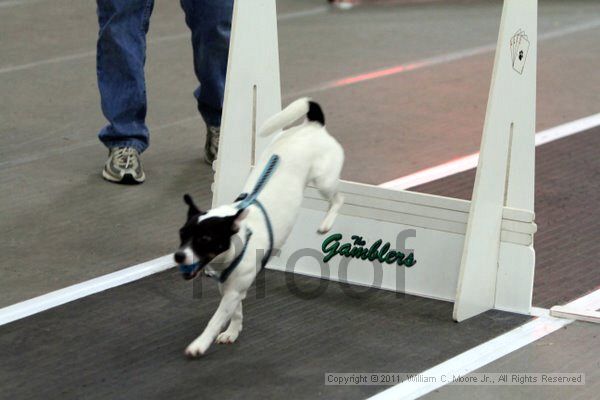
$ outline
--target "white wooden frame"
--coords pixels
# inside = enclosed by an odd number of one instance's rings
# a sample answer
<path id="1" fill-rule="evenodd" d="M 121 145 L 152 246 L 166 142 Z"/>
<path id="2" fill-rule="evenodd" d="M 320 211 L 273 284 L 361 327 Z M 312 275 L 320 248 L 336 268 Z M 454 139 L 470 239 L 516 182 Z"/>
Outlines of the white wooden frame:
<path id="1" fill-rule="evenodd" d="M 583 321 L 595 323 L 600 323 L 600 311 L 593 310 L 587 309 L 578 309 L 573 307 L 565 306 L 555 306 L 550 309 L 550 315 L 554 317 L 560 318 L 564 318 Z"/>
<path id="2" fill-rule="evenodd" d="M 504 4 L 472 202 L 457 199 L 405 191 L 398 191 L 352 182 L 342 182 L 341 189 L 347 199 L 333 230 L 349 242 L 351 235 L 359 234 L 369 244 L 378 239 L 396 244 L 399 232 L 414 230 L 414 236 L 408 239 L 405 247 L 413 249 L 417 264 L 409 268 L 392 264 L 378 265 L 358 259 L 332 258 L 326 268 L 310 257 L 302 257 L 291 267 L 288 262 L 298 249 L 314 249 L 320 252 L 323 238 L 315 232 L 328 205 L 313 188 L 307 189 L 300 217 L 280 256 L 272 259 L 267 267 L 308 275 L 455 302 L 453 319 L 461 321 L 493 308 L 522 313 L 530 313 L 535 259 L 532 239 L 536 229 L 533 210 L 534 194 L 535 107 L 537 42 L 537 0 L 505 0 Z M 256 130 L 265 119 L 281 109 L 277 27 L 275 0 L 238 0 L 235 2 L 219 156 L 215 165 L 213 206 L 230 202 L 240 191 L 257 155 L 262 151 L 268 139 L 257 137 Z"/>

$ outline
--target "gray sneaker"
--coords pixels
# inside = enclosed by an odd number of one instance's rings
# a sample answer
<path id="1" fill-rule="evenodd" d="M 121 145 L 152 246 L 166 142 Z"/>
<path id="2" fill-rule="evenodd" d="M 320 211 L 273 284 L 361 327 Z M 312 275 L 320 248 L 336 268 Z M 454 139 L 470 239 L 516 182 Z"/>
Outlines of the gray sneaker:
<path id="1" fill-rule="evenodd" d="M 103 178 L 111 182 L 126 184 L 130 185 L 143 183 L 145 179 L 145 174 L 142 167 L 139 151 L 131 147 L 116 147 L 109 150 L 109 157 L 105 164 L 102 174 Z"/>
<path id="2" fill-rule="evenodd" d="M 212 165 L 213 161 L 217 158 L 218 149 L 219 145 L 220 131 L 220 127 L 216 126 L 211 126 L 207 125 L 206 130 L 205 157 L 204 158 L 206 163 Z"/>
<path id="3" fill-rule="evenodd" d="M 329 0 L 329 3 L 333 6 L 341 10 L 348 10 L 352 8 L 357 4 L 358 0 Z"/>

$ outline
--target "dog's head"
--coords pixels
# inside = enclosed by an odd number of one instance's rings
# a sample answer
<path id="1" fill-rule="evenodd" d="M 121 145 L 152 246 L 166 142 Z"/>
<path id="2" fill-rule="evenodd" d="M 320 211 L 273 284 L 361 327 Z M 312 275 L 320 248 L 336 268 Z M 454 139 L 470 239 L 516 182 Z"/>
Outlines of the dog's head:
<path id="1" fill-rule="evenodd" d="M 187 221 L 180 230 L 181 245 L 174 255 L 175 262 L 178 264 L 185 280 L 195 278 L 201 269 L 216 258 L 230 251 L 232 244 L 232 237 L 239 232 L 242 221 L 249 212 L 245 209 L 238 209 L 232 205 L 218 207 L 207 212 L 201 211 L 195 204 L 190 195 L 186 194 L 183 199 L 188 206 Z"/>

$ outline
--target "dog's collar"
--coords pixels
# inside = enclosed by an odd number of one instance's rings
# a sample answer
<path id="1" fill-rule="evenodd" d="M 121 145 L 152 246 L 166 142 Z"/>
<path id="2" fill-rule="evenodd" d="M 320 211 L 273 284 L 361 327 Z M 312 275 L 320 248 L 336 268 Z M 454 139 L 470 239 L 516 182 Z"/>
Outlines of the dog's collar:
<path id="1" fill-rule="evenodd" d="M 240 253 L 225 270 L 220 273 L 213 270 L 205 270 L 204 272 L 206 276 L 217 280 L 221 283 L 225 283 L 226 280 L 239 264 L 244 256 L 250 239 L 252 235 L 252 231 L 248 228 L 246 228 L 246 234 L 244 246 Z M 261 211 L 265 220 L 265 224 L 267 229 L 269 241 L 269 246 L 261 261 L 261 269 L 264 268 L 271 257 L 274 243 L 274 236 L 271 222 L 266 210 L 260 201 L 256 200 L 252 204 L 257 206 Z M 238 197 L 238 201 L 246 197 L 247 193 L 243 193 Z"/>
<path id="2" fill-rule="evenodd" d="M 258 200 L 254 200 L 253 205 L 257 206 L 263 215 L 268 235 L 269 242 L 269 246 L 261 262 L 261 268 L 264 268 L 271 256 L 274 244 L 274 236 L 272 224 L 267 212 L 265 208 L 262 203 Z M 241 193 L 236 200 L 237 201 L 243 200 L 248 197 L 248 193 Z"/>
<path id="3" fill-rule="evenodd" d="M 218 279 L 219 283 L 225 283 L 225 282 L 229 276 L 235 269 L 239 264 L 243 258 L 247 249 L 250 239 L 253 233 L 251 229 L 246 228 L 245 242 L 241 252 L 236 257 L 227 268 L 223 270 L 219 275 L 214 271 L 206 273 L 207 276 Z"/>

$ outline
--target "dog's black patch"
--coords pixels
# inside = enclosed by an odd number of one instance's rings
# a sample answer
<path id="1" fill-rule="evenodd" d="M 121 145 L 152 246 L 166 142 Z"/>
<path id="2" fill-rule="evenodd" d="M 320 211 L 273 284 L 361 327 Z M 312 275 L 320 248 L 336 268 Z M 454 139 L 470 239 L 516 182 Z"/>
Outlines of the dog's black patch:
<path id="1" fill-rule="evenodd" d="M 179 231 L 181 243 L 181 247 L 188 245 L 192 249 L 201 265 L 205 265 L 219 254 L 229 249 L 231 245 L 231 237 L 235 234 L 234 225 L 235 216 L 229 217 L 211 217 L 198 222 L 199 214 L 188 221 Z"/>
<path id="2" fill-rule="evenodd" d="M 185 225 L 180 229 L 179 233 L 181 242 L 180 246 L 183 247 L 187 245 L 191 247 L 193 251 L 198 258 L 201 265 L 209 263 L 213 258 L 229 249 L 231 245 L 231 237 L 237 233 L 239 229 L 239 222 L 235 222 L 239 218 L 245 218 L 242 214 L 245 210 L 239 210 L 236 214 L 229 216 L 221 216 L 207 217 L 201 220 L 199 218 L 207 213 L 200 210 L 195 204 L 191 196 L 185 194 L 184 200 L 188 206 L 188 219 Z"/>
<path id="3" fill-rule="evenodd" d="M 307 114 L 307 118 L 308 120 L 320 123 L 321 125 L 325 125 L 325 118 L 322 110 L 319 104 L 315 102 L 311 101 L 309 101 L 309 110 Z"/>

